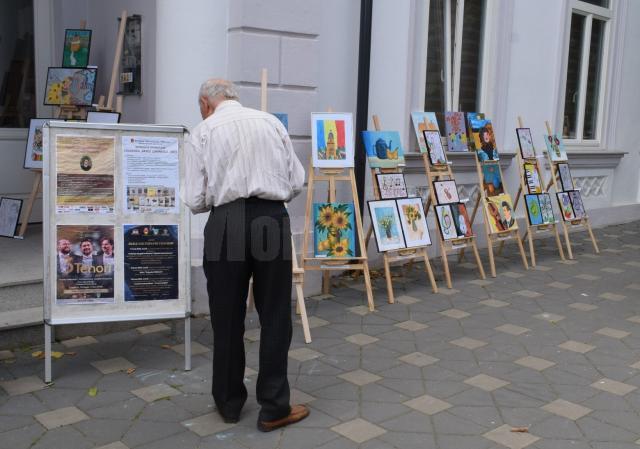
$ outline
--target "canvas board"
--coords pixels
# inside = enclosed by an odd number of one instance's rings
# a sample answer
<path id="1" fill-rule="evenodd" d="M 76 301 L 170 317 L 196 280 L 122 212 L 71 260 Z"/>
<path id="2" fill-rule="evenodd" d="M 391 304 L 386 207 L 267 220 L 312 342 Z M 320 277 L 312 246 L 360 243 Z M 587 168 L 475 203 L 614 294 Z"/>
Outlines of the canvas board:
<path id="1" fill-rule="evenodd" d="M 368 202 L 368 206 L 377 246 L 379 252 L 383 252 L 406 248 L 402 227 L 397 205 L 395 200 L 376 200 Z"/>
<path id="2" fill-rule="evenodd" d="M 92 31 L 85 29 L 66 29 L 65 32 L 62 66 L 70 68 L 86 68 L 89 62 L 89 57 L 91 42 Z"/>
<path id="3" fill-rule="evenodd" d="M 539 225 L 543 224 L 544 222 L 538 195 L 536 194 L 525 194 L 525 200 L 527 211 L 529 221 L 532 226 Z"/>
<path id="4" fill-rule="evenodd" d="M 47 74 L 45 95 L 44 100 L 44 105 L 63 106 L 67 105 L 76 106 L 91 106 L 93 102 L 96 87 L 97 67 L 75 68 L 49 67 Z"/>
<path id="5" fill-rule="evenodd" d="M 119 123 L 121 115 L 119 112 L 113 112 L 93 111 L 89 111 L 86 118 L 86 122 L 93 123 Z"/>
<path id="6" fill-rule="evenodd" d="M 536 157 L 536 152 L 534 146 L 530 128 L 516 128 L 516 132 L 518 140 L 521 155 L 523 159 L 530 159 Z"/>
<path id="7" fill-rule="evenodd" d="M 557 135 L 545 135 L 544 138 L 548 154 L 553 162 L 560 162 L 568 160 L 567 154 L 561 137 Z"/>
<path id="8" fill-rule="evenodd" d="M 397 204 L 400 216 L 400 219 L 407 248 L 427 246 L 432 244 L 426 219 L 426 216 L 421 198 L 407 198 L 397 200 Z"/>
<path id="9" fill-rule="evenodd" d="M 445 112 L 445 126 L 448 151 L 455 152 L 465 152 L 469 151 L 469 145 L 465 122 L 465 116 L 463 112 L 449 112 Z"/>
<path id="10" fill-rule="evenodd" d="M 587 214 L 582 200 L 580 191 L 576 190 L 568 192 L 574 212 L 576 218 L 586 218 Z"/>
<path id="11" fill-rule="evenodd" d="M 495 196 L 504 193 L 504 189 L 500 167 L 498 163 L 486 163 L 481 166 L 483 176 L 482 185 L 486 196 Z"/>
<path id="12" fill-rule="evenodd" d="M 569 166 L 567 163 L 558 163 L 557 166 L 560 176 L 561 187 L 563 191 L 567 191 L 574 190 L 574 184 Z"/>
<path id="13" fill-rule="evenodd" d="M 431 165 L 442 165 L 447 164 L 447 158 L 441 141 L 441 137 L 439 131 L 433 131 L 425 130 L 423 132 L 423 136 L 426 143 L 429 159 Z"/>
<path id="14" fill-rule="evenodd" d="M 29 120 L 30 122 L 26 147 L 25 149 L 24 168 L 29 169 L 42 169 L 43 165 L 44 152 L 43 131 L 43 126 L 51 120 L 51 118 L 38 118 Z"/>
<path id="15" fill-rule="evenodd" d="M 458 238 L 458 234 L 455 226 L 453 213 L 450 204 L 444 205 L 435 205 L 437 219 L 440 232 L 443 240 L 452 240 Z"/>
<path id="16" fill-rule="evenodd" d="M 355 224 L 354 207 L 353 203 L 314 203 L 313 208 L 314 240 L 314 253 L 315 257 L 324 258 L 346 258 L 355 255 Z"/>
<path id="17" fill-rule="evenodd" d="M 523 165 L 525 180 L 530 194 L 535 194 L 542 193 L 542 187 L 540 175 L 536 164 L 530 163 L 524 163 Z"/>
<path id="18" fill-rule="evenodd" d="M 477 158 L 479 162 L 494 161 L 499 161 L 499 154 L 495 138 L 494 130 L 491 120 L 483 118 L 472 117 L 469 121 L 471 131 L 471 135 L 476 153 Z"/>
<path id="19" fill-rule="evenodd" d="M 486 213 L 492 233 L 497 233 L 517 229 L 518 225 L 516 220 L 512 201 L 510 195 L 505 193 L 494 197 L 488 197 L 485 205 Z"/>
<path id="20" fill-rule="evenodd" d="M 21 212 L 23 201 L 22 199 L 17 199 L 5 197 L 0 197 L 0 237 L 6 237 L 13 238 L 16 232 Z"/>
<path id="21" fill-rule="evenodd" d="M 557 197 L 562 217 L 564 221 L 570 221 L 575 219 L 576 217 L 569 194 L 566 192 L 558 192 Z"/>
<path id="22" fill-rule="evenodd" d="M 458 203 L 456 204 L 452 204 L 450 205 L 456 230 L 459 237 L 470 237 L 474 235 L 473 233 L 472 226 L 465 203 Z"/>
<path id="23" fill-rule="evenodd" d="M 408 195 L 407 188 L 405 182 L 404 174 L 400 173 L 376 173 L 376 179 L 381 199 L 385 199 L 406 198 Z"/>
<path id="24" fill-rule="evenodd" d="M 438 204 L 445 204 L 456 203 L 460 201 L 457 188 L 455 181 L 451 180 L 447 180 L 443 181 L 434 181 L 433 186 Z"/>
<path id="25" fill-rule="evenodd" d="M 313 166 L 317 168 L 349 168 L 354 166 L 354 141 L 352 113 L 311 113 L 311 120 L 312 144 L 312 154 Z"/>
<path id="26" fill-rule="evenodd" d="M 538 194 L 538 198 L 540 205 L 543 222 L 545 224 L 552 224 L 556 222 L 555 216 L 552 205 L 551 196 L 547 193 L 543 193 L 539 195 Z"/>
<path id="27" fill-rule="evenodd" d="M 420 153 L 425 153 L 428 151 L 426 143 L 423 135 L 423 131 L 436 131 L 440 134 L 440 131 L 435 112 L 423 112 L 415 111 L 411 113 L 411 117 Z"/>
<path id="28" fill-rule="evenodd" d="M 395 131 L 362 131 L 362 137 L 368 160 L 371 168 L 395 168 L 405 163 L 403 149 L 401 145 L 399 132 Z"/>

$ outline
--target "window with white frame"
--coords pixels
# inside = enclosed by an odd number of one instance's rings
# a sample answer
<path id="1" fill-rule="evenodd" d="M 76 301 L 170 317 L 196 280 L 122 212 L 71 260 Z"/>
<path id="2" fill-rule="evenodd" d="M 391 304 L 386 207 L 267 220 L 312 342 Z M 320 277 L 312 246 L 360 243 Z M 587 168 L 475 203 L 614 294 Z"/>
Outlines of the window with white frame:
<path id="1" fill-rule="evenodd" d="M 570 27 L 566 55 L 566 79 L 562 120 L 562 135 L 570 143 L 577 144 L 584 143 L 589 144 L 597 143 L 600 139 L 602 130 L 604 97 L 603 93 L 605 82 L 608 37 L 610 32 L 610 21 L 613 14 L 610 5 L 610 0 L 572 0 Z"/>
<path id="2" fill-rule="evenodd" d="M 473 112 L 480 111 L 480 93 L 482 65 L 482 51 L 485 23 L 486 0 L 429 0 L 429 8 L 425 102 L 424 110 L 435 111 L 439 122 L 443 124 L 443 115 L 445 111 L 456 111 Z"/>

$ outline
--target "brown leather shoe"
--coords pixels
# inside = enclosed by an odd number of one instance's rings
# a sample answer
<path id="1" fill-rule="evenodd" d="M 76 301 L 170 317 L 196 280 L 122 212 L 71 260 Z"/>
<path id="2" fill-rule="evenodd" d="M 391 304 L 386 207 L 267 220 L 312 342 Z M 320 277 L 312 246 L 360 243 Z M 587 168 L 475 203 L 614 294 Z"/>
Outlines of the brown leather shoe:
<path id="1" fill-rule="evenodd" d="M 289 415 L 285 417 L 278 420 L 272 421 L 258 421 L 257 424 L 258 430 L 265 432 L 269 432 L 288 425 L 296 423 L 302 420 L 307 417 L 310 413 L 309 409 L 305 405 L 300 404 L 291 406 L 291 411 Z"/>

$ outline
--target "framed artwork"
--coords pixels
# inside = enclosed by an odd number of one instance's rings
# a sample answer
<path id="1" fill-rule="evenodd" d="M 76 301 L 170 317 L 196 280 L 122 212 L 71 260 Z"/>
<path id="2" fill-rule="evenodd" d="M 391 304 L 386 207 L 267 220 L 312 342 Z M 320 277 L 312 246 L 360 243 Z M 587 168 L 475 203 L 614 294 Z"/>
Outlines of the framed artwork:
<path id="1" fill-rule="evenodd" d="M 458 234 L 454 223 L 454 219 L 451 207 L 451 205 L 435 205 L 437 219 L 441 235 L 443 240 L 450 240 L 458 238 Z"/>
<path id="2" fill-rule="evenodd" d="M 346 168 L 354 166 L 354 147 L 352 113 L 311 113 L 311 123 L 313 158 L 313 166 L 319 168 Z"/>
<path id="3" fill-rule="evenodd" d="M 89 60 L 89 56 L 92 31 L 84 29 L 66 29 L 65 33 L 62 66 L 68 68 L 82 68 L 87 67 Z"/>
<path id="4" fill-rule="evenodd" d="M 561 186 L 563 191 L 574 190 L 574 185 L 572 177 L 568 163 L 558 163 L 557 166 L 560 176 Z"/>
<path id="5" fill-rule="evenodd" d="M 473 141 L 477 157 L 479 162 L 492 161 L 499 161 L 499 155 L 491 121 L 486 119 L 473 118 L 469 120 L 471 131 L 471 137 Z"/>
<path id="6" fill-rule="evenodd" d="M 120 122 L 120 116 L 121 116 L 119 112 L 114 112 L 92 111 L 88 111 L 86 121 L 90 123 L 110 123 L 114 124 Z"/>
<path id="7" fill-rule="evenodd" d="M 582 200 L 580 191 L 574 190 L 568 192 L 573 208 L 574 213 L 576 218 L 586 218 L 587 214 Z"/>
<path id="8" fill-rule="evenodd" d="M 5 237 L 13 238 L 16 232 L 18 223 L 20 217 L 23 200 L 4 197 L 0 198 L 0 236 Z"/>
<path id="9" fill-rule="evenodd" d="M 31 119 L 30 122 L 25 154 L 24 164 L 23 165 L 25 169 L 43 169 L 43 155 L 44 151 L 43 144 L 43 135 L 42 128 L 51 118 L 39 118 L 37 119 Z"/>
<path id="10" fill-rule="evenodd" d="M 560 136 L 556 135 L 544 135 L 544 138 L 547 150 L 553 162 L 566 161 L 568 160 L 567 154 L 562 140 Z"/>
<path id="11" fill-rule="evenodd" d="M 558 192 L 557 196 L 560 209 L 563 220 L 568 221 L 574 220 L 576 217 L 569 194 L 566 192 Z"/>
<path id="12" fill-rule="evenodd" d="M 49 67 L 47 75 L 44 105 L 58 106 L 66 105 L 85 106 L 92 106 L 96 86 L 97 68 L 93 67 L 80 68 Z"/>
<path id="13" fill-rule="evenodd" d="M 465 123 L 465 117 L 463 112 L 445 112 L 445 126 L 447 141 L 448 151 L 457 152 L 465 152 L 469 151 L 468 144 L 468 140 Z"/>
<path id="14" fill-rule="evenodd" d="M 406 246 L 402 231 L 400 218 L 395 200 L 377 200 L 368 202 L 369 211 L 379 253 L 383 252 L 405 248 Z"/>
<path id="15" fill-rule="evenodd" d="M 460 202 L 456 184 L 454 180 L 448 180 L 444 181 L 434 181 L 433 186 L 438 204 L 447 204 Z"/>
<path id="16" fill-rule="evenodd" d="M 408 194 L 405 182 L 404 174 L 400 173 L 391 173 L 387 174 L 376 174 L 376 179 L 381 199 L 407 198 Z"/>
<path id="17" fill-rule="evenodd" d="M 353 203 L 314 203 L 313 207 L 314 239 L 314 251 L 315 257 L 339 258 L 347 258 L 355 255 L 355 237 L 354 208 Z"/>
<path id="18" fill-rule="evenodd" d="M 523 164 L 525 180 L 526 181 L 529 193 L 532 194 L 542 193 L 542 187 L 539 174 L 538 169 L 536 164 L 528 163 Z"/>
<path id="19" fill-rule="evenodd" d="M 283 125 L 288 132 L 288 114 L 286 113 L 279 113 L 275 112 L 271 114 L 274 115 Z"/>
<path id="20" fill-rule="evenodd" d="M 141 15 L 134 15 L 127 17 L 125 31 L 121 55 L 120 74 L 119 78 L 120 84 L 118 94 L 123 95 L 142 95 L 141 81 L 142 77 L 141 68 L 142 64 L 141 49 L 141 38 L 142 34 L 141 23 Z M 120 17 L 117 21 L 120 22 Z"/>
<path id="21" fill-rule="evenodd" d="M 362 137 L 369 163 L 371 168 L 394 168 L 400 165 L 404 165 L 404 155 L 400 140 L 399 132 L 395 131 L 362 131 Z"/>
<path id="22" fill-rule="evenodd" d="M 454 224 L 458 235 L 458 237 L 469 237 L 473 236 L 473 232 L 472 227 L 465 204 L 463 203 L 458 203 L 456 204 L 452 204 L 450 205 L 453 217 Z"/>
<path id="23" fill-rule="evenodd" d="M 432 244 L 430 237 L 423 205 L 421 198 L 407 198 L 397 200 L 397 203 L 400 215 L 400 220 L 407 248 L 416 247 L 427 246 Z"/>
<path id="24" fill-rule="evenodd" d="M 516 131 L 521 155 L 523 159 L 528 159 L 536 157 L 536 152 L 533 143 L 531 132 L 529 128 L 516 128 Z"/>
<path id="25" fill-rule="evenodd" d="M 544 223 L 542 215 L 541 206 L 539 200 L 538 194 L 525 194 L 525 200 L 527 209 L 527 213 L 529 221 L 532 226 L 536 225 L 540 225 Z"/>
<path id="26" fill-rule="evenodd" d="M 484 113 L 472 112 L 467 112 L 465 117 L 466 121 L 467 132 L 469 144 L 469 150 L 476 151 L 476 146 L 473 133 L 472 125 L 472 121 L 478 121 L 486 119 Z"/>
<path id="27" fill-rule="evenodd" d="M 498 163 L 485 163 L 487 164 L 482 164 L 483 186 L 486 196 L 495 196 L 504 193 L 504 188 L 501 176 L 500 168 Z"/>
<path id="28" fill-rule="evenodd" d="M 420 154 L 427 152 L 427 147 L 424 139 L 423 132 L 424 130 L 440 132 L 435 112 L 412 112 L 411 117 L 419 147 Z"/>
<path id="29" fill-rule="evenodd" d="M 425 130 L 423 133 L 423 137 L 426 143 L 429 159 L 431 165 L 436 165 L 447 164 L 447 160 L 446 155 L 444 149 L 442 145 L 440 133 L 438 131 L 434 131 Z"/>
<path id="30" fill-rule="evenodd" d="M 543 193 L 537 196 L 540 204 L 541 213 L 544 224 L 551 224 L 556 222 L 551 200 L 551 196 L 547 193 Z"/>
<path id="31" fill-rule="evenodd" d="M 517 229 L 518 227 L 517 221 L 514 216 L 513 207 L 510 195 L 505 193 L 494 197 L 488 197 L 485 206 L 490 228 L 493 233 L 497 233 Z"/>

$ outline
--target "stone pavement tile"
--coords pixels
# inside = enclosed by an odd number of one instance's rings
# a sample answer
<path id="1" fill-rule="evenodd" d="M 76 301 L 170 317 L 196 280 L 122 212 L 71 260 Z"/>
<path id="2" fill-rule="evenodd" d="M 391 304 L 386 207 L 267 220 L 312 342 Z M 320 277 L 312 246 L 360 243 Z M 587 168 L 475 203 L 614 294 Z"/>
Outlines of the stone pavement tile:
<path id="1" fill-rule="evenodd" d="M 107 405 L 86 410 L 86 413 L 93 418 L 104 419 L 132 419 L 141 413 L 147 404 L 136 396 L 135 398 L 128 399 L 109 404 Z M 98 397 L 103 395 L 98 394 Z"/>
<path id="2" fill-rule="evenodd" d="M 446 316 L 450 318 L 458 319 L 462 319 L 467 317 L 471 315 L 470 314 L 461 310 L 457 309 L 449 309 L 444 311 L 438 312 L 442 315 Z"/>
<path id="3" fill-rule="evenodd" d="M 480 439 L 476 436 L 450 435 L 442 434 L 438 434 L 437 439 L 439 445 L 443 448 L 468 449 L 489 449 L 492 444 L 489 440 Z"/>
<path id="4" fill-rule="evenodd" d="M 55 448 L 82 449 L 88 449 L 94 447 L 94 444 L 81 434 L 78 430 L 71 426 L 67 426 L 54 429 L 47 432 L 39 439 L 30 446 L 31 449 L 51 449 Z"/>
<path id="5" fill-rule="evenodd" d="M 630 262 L 625 262 L 625 264 L 631 266 L 636 267 L 640 267 L 640 262 L 636 261 L 628 261 Z"/>
<path id="6" fill-rule="evenodd" d="M 56 385 L 53 385 L 52 387 L 33 392 L 33 395 L 46 406 L 50 409 L 54 409 L 77 405 L 87 394 L 87 389 L 81 388 L 82 389 L 60 388 Z"/>
<path id="7" fill-rule="evenodd" d="M 425 329 L 429 327 L 428 325 L 411 320 L 410 320 L 395 324 L 395 326 L 400 328 L 403 329 L 413 332 Z"/>
<path id="8" fill-rule="evenodd" d="M 563 283 L 563 282 L 554 281 L 554 282 L 547 284 L 549 286 L 557 289 L 561 289 L 564 290 L 569 288 L 572 287 L 572 284 Z"/>
<path id="9" fill-rule="evenodd" d="M 584 354 L 596 348 L 596 347 L 588 344 L 582 343 L 577 341 L 569 340 L 557 346 L 563 349 L 579 353 Z"/>
<path id="10" fill-rule="evenodd" d="M 522 449 L 538 441 L 540 438 L 529 433 L 515 432 L 511 432 L 512 427 L 506 424 L 505 424 L 484 434 L 483 437 L 502 445 L 510 449 Z"/>
<path id="11" fill-rule="evenodd" d="M 510 303 L 504 301 L 493 299 L 487 299 L 489 300 L 484 300 L 479 302 L 479 303 L 489 307 L 499 308 L 501 307 L 505 307 L 510 305 Z"/>
<path id="12" fill-rule="evenodd" d="M 307 347 L 297 348 L 299 349 L 290 350 L 288 356 L 293 359 L 301 362 L 311 360 L 322 356 L 323 354 Z"/>
<path id="13" fill-rule="evenodd" d="M 180 448 L 189 449 L 193 448 L 210 447 L 200 445 L 201 439 L 192 432 L 184 431 L 183 432 L 166 437 L 161 440 L 151 442 L 143 445 L 138 446 L 134 449 L 176 449 Z"/>
<path id="14" fill-rule="evenodd" d="M 516 279 L 521 278 L 525 276 L 524 274 L 508 271 L 501 273 L 501 275 L 512 279 Z"/>
<path id="15" fill-rule="evenodd" d="M 509 384 L 509 382 L 504 381 L 500 379 L 484 374 L 480 374 L 464 380 L 464 383 L 481 389 L 485 391 L 490 392 L 496 390 Z"/>
<path id="16" fill-rule="evenodd" d="M 15 396 L 33 392 L 46 388 L 47 386 L 38 376 L 29 376 L 12 380 L 4 381 L 0 381 L 0 387 L 10 396 Z"/>
<path id="17" fill-rule="evenodd" d="M 135 420 L 126 433 L 120 440 L 129 447 L 137 447 L 149 443 L 163 440 L 170 436 L 184 432 L 184 427 L 178 423 L 168 422 L 157 422 L 141 420 Z"/>
<path id="18" fill-rule="evenodd" d="M 120 441 L 118 441 L 96 448 L 97 449 L 130 449 L 130 448 Z"/>
<path id="19" fill-rule="evenodd" d="M 448 413 L 458 416 L 481 426 L 487 429 L 493 428 L 503 422 L 503 421 L 500 415 L 500 411 L 495 406 L 455 406 L 447 410 Z"/>
<path id="20" fill-rule="evenodd" d="M 622 339 L 630 335 L 632 333 L 616 329 L 606 327 L 596 331 L 595 333 L 601 335 L 611 337 L 611 338 Z"/>
<path id="21" fill-rule="evenodd" d="M 535 318 L 551 322 L 553 323 L 561 321 L 565 319 L 567 317 L 558 314 L 550 313 L 545 312 L 537 315 L 534 315 L 534 319 Z"/>
<path id="22" fill-rule="evenodd" d="M 592 409 L 561 399 L 555 400 L 542 407 L 542 409 L 549 412 L 569 419 L 575 421 L 592 412 Z"/>
<path id="23" fill-rule="evenodd" d="M 544 295 L 541 293 L 529 290 L 519 290 L 521 291 L 516 291 L 514 294 L 528 298 L 538 298 Z"/>
<path id="24" fill-rule="evenodd" d="M 308 318 L 309 328 L 312 329 L 328 325 L 330 321 L 327 321 L 318 317 L 314 316 L 309 316 Z M 301 322 L 300 320 L 296 320 L 296 323 L 300 324 Z"/>
<path id="25" fill-rule="evenodd" d="M 474 280 L 468 281 L 468 283 L 473 285 L 480 286 L 485 286 L 493 284 L 493 281 L 480 279 L 476 279 Z"/>
<path id="26" fill-rule="evenodd" d="M 626 286 L 624 287 L 627 289 L 636 290 L 640 290 L 640 284 L 638 283 L 633 283 Z"/>
<path id="27" fill-rule="evenodd" d="M 131 393 L 139 397 L 143 400 L 147 402 L 152 402 L 156 401 L 160 399 L 165 399 L 174 396 L 181 395 L 182 393 L 174 388 L 166 384 L 163 383 L 159 384 L 153 385 L 130 391 Z"/>
<path id="28" fill-rule="evenodd" d="M 580 274 L 573 277 L 583 280 L 593 281 L 601 279 L 601 276 L 587 274 L 583 273 L 584 274 Z"/>
<path id="29" fill-rule="evenodd" d="M 592 416 L 586 416 L 576 422 L 582 431 L 586 439 L 593 442 L 597 441 L 606 443 L 606 444 L 597 449 L 617 449 L 616 446 L 620 447 L 615 443 L 631 443 L 637 439 L 637 435 L 638 434 L 626 431 L 620 427 L 608 424 L 596 419 L 592 418 Z M 630 446 L 621 446 L 625 449 Z"/>
<path id="30" fill-rule="evenodd" d="M 420 300 L 414 297 L 406 295 L 402 295 L 395 298 L 395 301 L 401 304 L 408 305 L 414 304 L 420 302 Z"/>
<path id="31" fill-rule="evenodd" d="M 566 265 L 574 265 L 578 264 L 578 261 L 574 260 L 570 260 L 569 259 L 565 260 L 560 260 L 556 261 L 556 263 Z"/>
<path id="32" fill-rule="evenodd" d="M 231 428 L 235 426 L 235 424 L 228 424 L 223 422 L 221 416 L 216 412 L 214 412 L 181 422 L 181 424 L 194 433 L 201 437 L 204 437 L 218 433 Z"/>
<path id="33" fill-rule="evenodd" d="M 207 353 L 211 351 L 211 349 L 204 345 L 196 341 L 191 341 L 191 352 L 192 356 L 203 354 Z M 172 346 L 171 349 L 177 353 L 184 356 L 185 347 L 184 343 Z"/>
<path id="34" fill-rule="evenodd" d="M 0 361 L 11 360 L 15 358 L 15 354 L 12 351 L 8 350 L 0 350 Z"/>
<path id="35" fill-rule="evenodd" d="M 256 329 L 246 330 L 244 334 L 244 339 L 248 340 L 252 342 L 256 342 L 260 340 L 260 331 L 261 333 L 260 327 Z"/>
<path id="36" fill-rule="evenodd" d="M 439 288 L 438 293 L 447 296 L 453 296 L 459 293 L 460 293 L 460 291 L 454 288 L 451 289 L 447 288 Z"/>
<path id="37" fill-rule="evenodd" d="M 466 349 L 473 350 L 487 345 L 487 343 L 483 341 L 478 340 L 467 337 L 463 337 L 458 339 L 448 342 L 455 345 Z"/>
<path id="38" fill-rule="evenodd" d="M 136 368 L 134 364 L 122 357 L 118 357 L 109 359 L 92 362 L 90 364 L 103 374 L 108 374 L 115 373 L 121 371 L 125 371 L 129 369 Z"/>
<path id="39" fill-rule="evenodd" d="M 348 311 L 357 315 L 364 316 L 364 315 L 368 315 L 370 312 L 368 307 L 364 305 L 361 305 L 353 307 L 347 308 Z"/>
<path id="40" fill-rule="evenodd" d="M 92 336 L 86 336 L 84 337 L 77 337 L 72 339 L 64 340 L 61 342 L 64 346 L 68 348 L 72 348 L 84 346 L 92 344 L 98 343 L 98 340 Z"/>
<path id="41" fill-rule="evenodd" d="M 94 444 L 100 446 L 113 443 L 121 439 L 131 426 L 132 423 L 128 420 L 120 419 L 92 419 L 82 421 L 73 425 L 73 428 L 79 431 Z"/>
<path id="42" fill-rule="evenodd" d="M 623 396 L 637 389 L 637 387 L 635 386 L 613 380 L 611 379 L 603 378 L 591 384 L 591 387 L 620 396 Z"/>
<path id="43" fill-rule="evenodd" d="M 619 274 L 624 272 L 625 270 L 620 269 L 611 267 L 606 267 L 601 269 L 601 271 L 602 271 L 613 274 Z"/>
<path id="44" fill-rule="evenodd" d="M 610 301 L 621 301 L 626 298 L 626 296 L 617 294 L 617 293 L 606 292 L 599 295 L 598 294 L 598 298 L 607 299 Z"/>
<path id="45" fill-rule="evenodd" d="M 319 295 L 311 296 L 306 299 L 309 299 L 321 301 L 323 300 L 335 298 L 336 296 L 332 294 L 321 294 Z"/>
<path id="46" fill-rule="evenodd" d="M 551 271 L 553 269 L 550 267 L 541 265 L 537 265 L 534 267 L 530 267 L 534 270 L 545 272 Z"/>
<path id="47" fill-rule="evenodd" d="M 415 352 L 408 354 L 401 357 L 398 359 L 406 363 L 420 367 L 423 367 L 437 362 L 439 359 L 428 355 L 421 352 Z"/>
<path id="48" fill-rule="evenodd" d="M 555 363 L 544 359 L 532 356 L 526 356 L 515 361 L 514 363 L 518 364 L 525 367 L 533 369 L 538 371 L 542 371 L 550 367 L 555 365 Z"/>
<path id="49" fill-rule="evenodd" d="M 30 416 L 50 410 L 39 400 L 33 395 L 5 396 L 0 394 L 0 415 L 25 416 Z"/>
<path id="50" fill-rule="evenodd" d="M 360 369 L 353 371 L 339 375 L 338 377 L 356 385 L 361 386 L 377 381 L 382 379 L 382 377 L 364 370 Z"/>
<path id="51" fill-rule="evenodd" d="M 407 413 L 407 407 L 401 404 L 389 403 L 382 405 L 378 402 L 368 401 L 363 401 L 359 407 L 360 413 L 362 418 L 374 424 L 379 424 L 384 421 L 404 415 Z"/>
<path id="52" fill-rule="evenodd" d="M 2 418 L 0 421 L 0 434 L 14 429 L 18 429 L 26 427 L 35 423 L 34 419 L 30 416 L 2 416 Z"/>
<path id="53" fill-rule="evenodd" d="M 511 324 L 505 324 L 503 325 L 495 328 L 495 330 L 506 333 L 508 334 L 517 336 L 530 331 L 530 329 L 523 327 Z"/>
<path id="54" fill-rule="evenodd" d="M 135 329 L 142 335 L 153 333 L 169 331 L 171 328 L 167 325 L 163 323 L 157 323 L 155 324 L 138 327 Z"/>
<path id="55" fill-rule="evenodd" d="M 598 306 L 597 306 L 590 304 L 578 302 L 576 302 L 568 305 L 570 307 L 577 310 L 588 312 L 588 311 L 592 311 L 598 309 Z"/>
<path id="56" fill-rule="evenodd" d="M 298 389 L 292 388 L 290 392 L 290 402 L 293 404 L 307 404 L 312 402 L 316 400 L 316 398 Z"/>
<path id="57" fill-rule="evenodd" d="M 452 405 L 435 397 L 426 394 L 419 397 L 403 402 L 403 404 L 413 409 L 425 414 L 430 415 L 434 415 L 451 407 Z"/>
<path id="58" fill-rule="evenodd" d="M 640 315 L 636 315 L 628 318 L 625 320 L 635 323 L 640 324 Z"/>
<path id="59" fill-rule="evenodd" d="M 82 411 L 76 407 L 66 407 L 35 415 L 35 419 L 39 421 L 44 427 L 50 430 L 55 428 L 77 423 L 81 421 L 89 419 L 89 417 Z"/>
<path id="60" fill-rule="evenodd" d="M 386 433 L 386 430 L 361 418 L 358 418 L 330 428 L 335 432 L 359 444 L 361 444 L 374 438 L 376 438 Z"/>
<path id="61" fill-rule="evenodd" d="M 349 342 L 361 346 L 369 345 L 370 344 L 379 341 L 378 337 L 374 337 L 361 333 L 349 336 L 344 339 Z"/>

